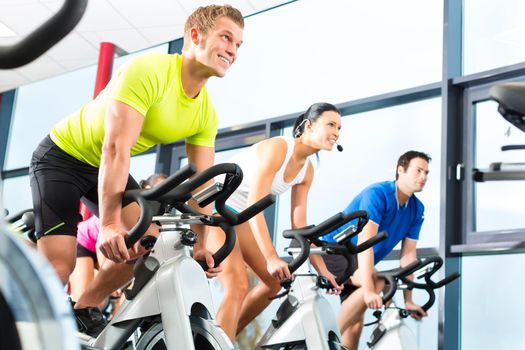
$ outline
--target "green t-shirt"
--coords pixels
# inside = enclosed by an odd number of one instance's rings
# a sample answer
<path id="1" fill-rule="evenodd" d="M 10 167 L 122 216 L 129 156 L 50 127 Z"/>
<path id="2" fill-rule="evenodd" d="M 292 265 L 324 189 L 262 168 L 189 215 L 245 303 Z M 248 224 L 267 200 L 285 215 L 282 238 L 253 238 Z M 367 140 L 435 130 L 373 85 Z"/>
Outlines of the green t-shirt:
<path id="1" fill-rule="evenodd" d="M 202 146 L 213 147 L 217 131 L 217 115 L 208 95 L 206 87 L 203 87 L 198 96 L 194 99 L 187 97 L 182 87 L 181 78 L 182 56 L 156 53 L 142 56 L 132 60 L 122 67 L 95 99 L 56 125 L 50 135 L 55 144 L 67 153 L 79 160 L 96 167 L 100 164 L 101 152 L 104 136 L 104 122 L 107 105 L 111 98 L 131 106 L 145 117 L 139 138 L 131 150 L 131 156 L 140 153 L 157 144 L 168 144 L 184 138 L 187 143 Z"/>

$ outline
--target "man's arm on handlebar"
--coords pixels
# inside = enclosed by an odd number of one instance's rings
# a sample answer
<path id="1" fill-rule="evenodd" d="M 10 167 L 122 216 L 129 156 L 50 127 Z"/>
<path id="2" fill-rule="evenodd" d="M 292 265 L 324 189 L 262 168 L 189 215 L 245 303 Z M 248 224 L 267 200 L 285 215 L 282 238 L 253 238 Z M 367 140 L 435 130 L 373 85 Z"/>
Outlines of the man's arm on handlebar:
<path id="1" fill-rule="evenodd" d="M 376 288 L 374 280 L 375 271 L 374 262 L 374 256 L 373 247 L 358 254 L 358 264 L 360 272 L 360 282 L 363 289 L 363 295 L 365 304 L 370 308 L 377 309 L 382 306 L 382 299 L 376 291 Z M 362 231 L 358 236 L 358 245 L 377 235 L 379 226 L 370 220 L 364 227 Z"/>
<path id="2" fill-rule="evenodd" d="M 402 240 L 402 245 L 400 261 L 400 266 L 403 267 L 408 265 L 417 259 L 417 252 L 416 248 L 417 244 L 417 240 L 415 240 L 408 238 Z M 419 320 L 428 314 L 421 307 L 413 302 L 411 290 L 406 289 L 403 292 L 405 303 L 405 308 L 410 311 L 416 311 L 411 313 L 412 317 Z M 406 279 L 413 280 L 413 275 L 409 275 Z"/>
<path id="3" fill-rule="evenodd" d="M 131 107 L 119 101 L 111 100 L 107 109 L 105 121 L 105 133 L 98 178 L 99 206 L 99 211 L 101 222 L 101 230 L 99 248 L 104 256 L 116 262 L 123 262 L 131 258 L 124 242 L 124 237 L 126 233 L 121 221 L 122 196 L 129 176 L 130 150 L 137 140 L 140 134 L 144 119 L 143 115 Z"/>
<path id="4" fill-rule="evenodd" d="M 197 260 L 205 260 L 209 268 L 206 273 L 209 278 L 217 275 L 221 270 L 221 266 L 215 267 L 212 255 L 209 251 L 205 250 L 208 231 L 208 227 L 205 225 L 191 225 L 191 229 L 196 233 L 198 237 L 197 242 L 193 248 L 194 255 L 192 256 Z M 197 172 L 197 174 L 213 166 L 214 162 L 215 149 L 212 147 L 208 147 L 189 144 L 186 144 L 186 151 L 188 158 L 188 162 L 195 165 Z M 211 204 L 201 209 L 194 200 L 191 200 L 187 203 L 194 209 L 207 215 L 211 215 L 213 205 Z M 213 184 L 213 180 L 211 180 L 198 188 L 195 193 Z"/>

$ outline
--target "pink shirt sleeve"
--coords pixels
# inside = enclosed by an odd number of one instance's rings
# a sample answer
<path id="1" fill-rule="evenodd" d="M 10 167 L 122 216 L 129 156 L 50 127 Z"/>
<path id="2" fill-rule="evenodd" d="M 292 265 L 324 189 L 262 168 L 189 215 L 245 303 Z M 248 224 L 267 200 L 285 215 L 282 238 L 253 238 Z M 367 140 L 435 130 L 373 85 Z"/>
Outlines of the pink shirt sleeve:
<path id="1" fill-rule="evenodd" d="M 93 216 L 88 219 L 79 223 L 78 225 L 77 238 L 77 243 L 81 245 L 89 251 L 96 252 L 96 242 L 98 237 L 100 225 L 100 220 L 95 216 Z"/>

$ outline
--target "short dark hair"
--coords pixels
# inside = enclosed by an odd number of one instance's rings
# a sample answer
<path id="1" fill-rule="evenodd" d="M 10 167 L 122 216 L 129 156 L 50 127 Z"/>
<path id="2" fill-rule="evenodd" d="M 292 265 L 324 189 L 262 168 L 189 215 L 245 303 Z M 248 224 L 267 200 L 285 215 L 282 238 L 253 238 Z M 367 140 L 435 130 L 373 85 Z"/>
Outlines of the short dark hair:
<path id="1" fill-rule="evenodd" d="M 400 165 L 404 170 L 406 172 L 411 160 L 415 158 L 419 158 L 423 159 L 428 162 L 429 164 L 432 158 L 427 154 L 422 152 L 411 150 L 401 155 L 398 160 L 395 175 L 396 173 L 395 179 L 397 180 L 399 175 L 397 171 Z"/>

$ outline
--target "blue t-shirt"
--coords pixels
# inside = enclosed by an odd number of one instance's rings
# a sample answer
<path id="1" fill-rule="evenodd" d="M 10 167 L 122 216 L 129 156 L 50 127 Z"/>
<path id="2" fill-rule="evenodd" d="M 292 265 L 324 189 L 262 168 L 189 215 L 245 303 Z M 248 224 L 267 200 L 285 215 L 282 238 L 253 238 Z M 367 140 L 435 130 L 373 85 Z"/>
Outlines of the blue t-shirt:
<path id="1" fill-rule="evenodd" d="M 414 195 L 411 196 L 403 207 L 399 206 L 396 194 L 396 186 L 395 181 L 387 181 L 370 185 L 366 188 L 345 208 L 344 213 L 349 213 L 358 210 L 366 210 L 369 216 L 369 220 L 379 225 L 378 232 L 386 231 L 388 235 L 386 239 L 373 246 L 374 252 L 374 263 L 376 264 L 391 252 L 397 244 L 405 238 L 409 238 L 414 240 L 418 240 L 420 231 L 424 218 L 424 206 L 420 200 Z M 322 237 L 325 241 L 334 242 L 333 237 L 356 222 L 350 222 Z M 357 243 L 357 237 L 354 237 L 354 243 Z"/>

